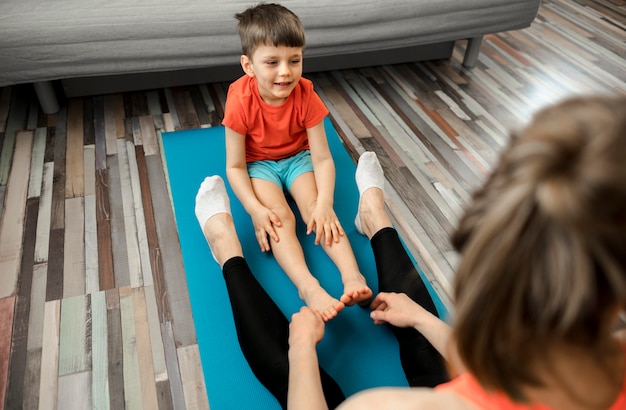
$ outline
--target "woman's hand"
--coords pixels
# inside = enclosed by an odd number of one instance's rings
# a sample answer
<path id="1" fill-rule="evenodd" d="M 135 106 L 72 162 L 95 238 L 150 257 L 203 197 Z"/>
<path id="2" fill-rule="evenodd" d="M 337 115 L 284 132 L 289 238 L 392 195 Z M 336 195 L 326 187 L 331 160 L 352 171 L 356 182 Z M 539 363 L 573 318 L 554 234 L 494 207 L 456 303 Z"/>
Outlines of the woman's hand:
<path id="1" fill-rule="evenodd" d="M 293 314 L 290 324 L 289 340 L 289 344 L 293 349 L 297 344 L 312 345 L 317 345 L 322 339 L 324 335 L 324 322 L 320 314 L 316 311 L 305 306 L 303 306 L 299 312 Z"/>
<path id="2" fill-rule="evenodd" d="M 430 315 L 430 313 L 403 293 L 394 293 L 380 292 L 374 299 L 371 304 L 372 311 L 370 315 L 376 325 L 381 324 L 388 323 L 398 327 L 417 327 L 419 322 L 419 318 L 425 314 Z"/>
<path id="3" fill-rule="evenodd" d="M 255 210 L 251 215 L 256 237 L 262 252 L 270 251 L 271 249 L 268 237 L 272 238 L 276 243 L 280 240 L 273 226 L 279 226 L 283 225 L 277 215 L 268 208 L 261 205 L 257 208 Z"/>

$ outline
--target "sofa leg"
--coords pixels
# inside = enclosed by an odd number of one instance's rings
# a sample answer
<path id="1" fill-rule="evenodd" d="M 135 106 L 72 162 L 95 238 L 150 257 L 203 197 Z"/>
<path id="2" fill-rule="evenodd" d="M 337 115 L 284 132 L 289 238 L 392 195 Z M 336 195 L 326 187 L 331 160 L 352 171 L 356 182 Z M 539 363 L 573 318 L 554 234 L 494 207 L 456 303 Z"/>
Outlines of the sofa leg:
<path id="1" fill-rule="evenodd" d="M 473 68 L 476 64 L 480 50 L 482 42 L 483 36 L 469 38 L 464 57 L 462 65 L 467 68 Z"/>
<path id="2" fill-rule="evenodd" d="M 33 84 L 35 90 L 42 110 L 45 114 L 53 114 L 59 112 L 59 104 L 51 81 L 40 81 Z"/>

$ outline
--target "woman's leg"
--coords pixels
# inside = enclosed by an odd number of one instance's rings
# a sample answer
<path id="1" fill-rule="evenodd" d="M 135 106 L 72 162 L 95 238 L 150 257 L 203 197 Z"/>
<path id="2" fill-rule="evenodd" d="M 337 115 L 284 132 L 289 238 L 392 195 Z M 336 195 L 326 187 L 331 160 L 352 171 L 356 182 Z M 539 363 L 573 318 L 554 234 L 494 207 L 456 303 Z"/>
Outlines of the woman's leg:
<path id="1" fill-rule="evenodd" d="M 378 275 L 379 285 L 379 292 L 389 292 L 404 293 L 417 303 L 433 314 L 438 316 L 435 305 L 427 289 L 394 228 L 383 228 L 374 235 L 370 242 L 374 253 Z M 449 380 L 444 359 L 423 335 L 413 328 L 400 328 L 392 326 L 391 328 L 398 341 L 400 350 L 400 359 L 409 385 L 433 387 Z"/>
<path id="2" fill-rule="evenodd" d="M 405 293 L 416 302 L 432 313 L 438 315 L 435 306 L 426 287 L 401 241 L 385 209 L 383 192 L 384 178 L 382 169 L 375 154 L 367 152 L 363 154 L 359 160 L 356 176 L 360 194 L 359 208 L 356 223 L 358 230 L 369 237 L 375 258 L 380 292 L 390 292 Z M 390 326 L 398 341 L 400 349 L 400 358 L 407 380 L 411 386 L 427 386 L 432 387 L 448 380 L 445 364 L 443 358 L 424 336 L 413 328 L 399 328 Z"/>
<path id="3" fill-rule="evenodd" d="M 276 398 L 285 410 L 287 404 L 288 376 L 288 342 L 289 324 L 287 319 L 252 274 L 243 256 L 241 245 L 237 236 L 230 210 L 228 199 L 223 182 L 220 177 L 209 177 L 203 183 L 196 197 L 196 215 L 215 259 L 221 265 L 231 304 L 237 334 L 241 349 L 251 369 L 257 378 Z M 325 395 L 329 407 L 334 408 L 346 398 L 337 384 L 321 367 L 320 372 Z"/>
<path id="4" fill-rule="evenodd" d="M 289 325 L 288 321 L 277 306 L 253 276 L 245 260 L 241 257 L 234 257 L 225 262 L 223 269 L 223 273 L 230 299 L 239 342 L 243 353 L 257 379 L 277 398 L 284 410 L 287 406 L 288 380 L 289 373 L 288 356 L 288 347 Z M 322 385 L 327 403 L 330 408 L 335 408 L 346 398 L 337 383 L 320 367 Z"/>

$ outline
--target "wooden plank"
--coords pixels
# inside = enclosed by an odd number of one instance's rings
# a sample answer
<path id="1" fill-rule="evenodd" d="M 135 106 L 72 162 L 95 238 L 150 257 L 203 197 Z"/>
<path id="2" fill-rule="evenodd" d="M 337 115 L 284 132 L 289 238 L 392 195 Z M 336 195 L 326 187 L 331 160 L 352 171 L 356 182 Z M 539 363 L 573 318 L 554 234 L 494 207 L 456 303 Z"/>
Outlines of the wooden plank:
<path id="1" fill-rule="evenodd" d="M 108 170 L 98 170 L 96 176 L 96 218 L 97 230 L 98 258 L 99 286 L 101 290 L 107 290 L 115 287 L 115 281 L 113 269 L 113 259 L 111 239 L 110 212 L 110 208 L 108 190 L 109 181 L 108 174 Z"/>
<path id="2" fill-rule="evenodd" d="M 172 117 L 173 116 L 169 113 L 164 113 L 163 116 L 164 130 L 167 132 L 171 132 L 175 131 L 175 126 Z"/>
<path id="3" fill-rule="evenodd" d="M 54 164 L 54 180 L 52 196 L 51 221 L 51 229 L 63 229 L 65 220 L 64 212 L 65 208 L 64 200 L 65 198 L 65 189 L 66 169 L 65 165 L 66 155 L 66 110 L 64 106 L 58 114 L 58 120 L 56 129 L 55 129 L 53 158 Z"/>
<path id="4" fill-rule="evenodd" d="M 106 155 L 113 155 L 117 153 L 117 145 L 115 140 L 119 138 L 124 138 L 125 132 L 124 119 L 125 117 L 123 96 L 119 94 L 112 94 L 104 97 L 104 126 L 106 141 Z"/>
<path id="5" fill-rule="evenodd" d="M 94 104 L 94 97 L 83 97 L 83 125 L 84 123 L 83 132 L 83 145 L 87 146 L 95 144 L 95 137 Z"/>
<path id="6" fill-rule="evenodd" d="M 170 88 L 166 88 L 164 91 L 168 109 L 169 109 L 169 117 L 173 126 L 173 130 L 181 130 L 181 124 L 178 115 L 175 102 L 174 97 Z"/>
<path id="7" fill-rule="evenodd" d="M 153 360 L 153 350 L 150 335 L 144 288 L 132 288 L 132 307 L 134 315 L 135 325 L 135 338 L 141 386 L 142 401 L 144 408 L 148 408 L 155 409 L 159 408 L 155 379 L 155 372 Z"/>
<path id="8" fill-rule="evenodd" d="M 154 155 L 160 153 L 157 141 L 156 133 L 154 125 L 153 117 L 151 115 L 139 117 L 139 121 L 140 125 L 142 140 L 142 144 L 144 148 L 145 155 Z"/>
<path id="9" fill-rule="evenodd" d="M 141 379 L 137 349 L 135 321 L 133 307 L 133 302 L 132 289 L 128 286 L 119 288 L 122 338 L 122 344 L 124 361 L 123 363 L 124 385 L 124 395 L 126 408 L 143 408 L 143 398 L 141 388 Z"/>
<path id="10" fill-rule="evenodd" d="M 141 266 L 141 280 L 144 286 L 151 286 L 153 283 L 152 270 L 150 256 L 150 249 L 146 229 L 146 221 L 143 206 L 141 185 L 135 147 L 133 143 L 126 141 L 126 148 L 132 193 L 132 202 L 134 213 L 138 248 Z"/>
<path id="11" fill-rule="evenodd" d="M 124 362 L 122 336 L 122 330 L 120 306 L 120 297 L 117 289 L 110 289 L 106 291 L 107 315 L 107 342 L 109 393 L 111 409 L 121 409 L 125 408 L 124 392 Z"/>
<path id="12" fill-rule="evenodd" d="M 64 234 L 65 234 L 64 247 L 64 262 L 63 273 L 64 277 L 63 288 L 63 297 L 67 298 L 84 294 L 86 287 L 85 264 L 85 241 L 84 202 L 82 197 L 70 198 L 65 201 L 66 205 L 66 218 Z"/>
<path id="13" fill-rule="evenodd" d="M 163 265 L 161 257 L 161 249 L 159 245 L 149 179 L 145 158 L 142 147 L 135 147 L 139 182 L 141 189 L 141 198 L 143 207 L 145 224 L 149 251 L 151 271 L 152 274 L 151 281 L 153 283 L 157 301 L 158 312 L 163 321 L 171 321 L 171 315 L 169 311 L 168 296 L 165 286 L 165 280 L 163 272 Z"/>
<path id="14" fill-rule="evenodd" d="M 177 351 L 185 397 L 186 408 L 190 410 L 195 409 L 200 410 L 209 409 L 209 406 L 204 377 L 201 364 L 198 345 L 190 345 L 190 346 L 178 348 Z"/>
<path id="15" fill-rule="evenodd" d="M 103 97 L 99 96 L 94 98 L 94 128 L 95 150 L 95 156 L 96 170 L 100 171 L 107 168 L 106 157 L 106 140 L 105 129 L 104 106 Z"/>
<path id="16" fill-rule="evenodd" d="M 169 313 L 171 313 L 174 333 L 178 346 L 188 346 L 196 343 L 195 328 L 192 316 L 186 277 L 183 273 L 184 269 L 176 225 L 161 161 L 159 156 L 148 156 L 146 160 L 152 202 L 154 207 L 154 214 L 160 217 L 155 219 L 158 240 L 161 251 L 161 260 L 163 264 L 163 274 L 166 292 L 168 296 Z"/>
<path id="17" fill-rule="evenodd" d="M 168 321 L 161 324 L 161 338 L 162 336 L 166 364 L 169 377 L 169 384 L 172 401 L 172 407 L 176 409 L 181 409 L 185 408 L 185 399 L 184 392 L 179 365 L 175 342 L 172 329 L 171 322 Z"/>
<path id="18" fill-rule="evenodd" d="M 43 171 L 47 132 L 47 128 L 42 127 L 35 130 L 31 162 L 31 169 L 28 193 L 28 198 L 38 197 L 41 195 L 42 185 Z"/>
<path id="19" fill-rule="evenodd" d="M 41 364 L 41 372 L 39 396 L 39 409 L 57 409 L 57 403 L 59 345 L 60 309 L 61 304 L 60 300 L 53 300 L 45 303 L 42 353 Z"/>
<path id="20" fill-rule="evenodd" d="M 15 130 L 9 130 L 4 134 L 4 138 L 2 142 L 2 151 L 0 154 L 0 185 L 6 185 L 9 178 L 9 172 L 11 168 L 13 149 L 15 146 Z"/>
<path id="21" fill-rule="evenodd" d="M 83 149 L 83 153 L 84 159 L 83 163 L 84 167 L 83 169 L 84 185 L 84 196 L 95 195 L 95 177 L 96 173 L 95 156 L 95 145 L 86 145 Z"/>
<path id="22" fill-rule="evenodd" d="M 64 280 L 63 276 L 64 256 L 64 242 L 65 238 L 64 229 L 52 229 L 50 233 L 48 256 L 48 269 L 46 301 L 57 300 L 61 299 L 63 296 L 63 284 Z"/>
<path id="23" fill-rule="evenodd" d="M 100 291 L 100 282 L 98 256 L 98 238 L 96 214 L 96 195 L 89 195 L 84 197 L 84 247 L 85 257 L 84 261 L 85 267 L 85 293 L 94 293 Z"/>
<path id="24" fill-rule="evenodd" d="M 15 296 L 0 298 L 0 403 L 4 404 L 7 393 L 8 375 L 9 366 L 10 362 L 11 344 L 12 329 L 14 316 L 15 302 Z"/>
<path id="25" fill-rule="evenodd" d="M 90 293 L 99 292 L 98 250 L 96 192 L 95 148 L 94 145 L 84 146 L 84 166 L 85 186 L 84 209 L 84 231 L 85 253 L 85 292 Z"/>
<path id="26" fill-rule="evenodd" d="M 83 177 L 84 167 L 83 138 L 83 108 L 82 99 L 78 98 L 69 99 L 67 117 L 66 154 L 66 174 L 65 197 L 72 198 L 84 196 L 84 181 Z"/>
<path id="27" fill-rule="evenodd" d="M 58 384 L 57 409 L 77 410 L 82 410 L 90 408 L 92 404 L 91 390 L 92 380 L 92 371 L 85 371 L 83 372 L 70 374 L 59 377 Z"/>
<path id="28" fill-rule="evenodd" d="M 29 351 L 43 348 L 42 346 L 44 322 L 45 300 L 45 296 L 47 273 L 47 263 L 35 264 L 33 270 L 33 275 L 30 299 L 30 310 L 28 324 L 29 331 L 28 334 L 27 347 Z"/>
<path id="29" fill-rule="evenodd" d="M 122 184 L 120 172 L 120 157 L 117 155 L 109 157 L 109 175 L 108 195 L 110 206 L 111 246 L 113 254 L 113 264 L 116 287 L 130 286 L 129 263 L 127 249 L 126 233 L 122 192 Z"/>
<path id="30" fill-rule="evenodd" d="M 0 270 L 3 274 L 3 279 L 0 283 L 0 298 L 15 294 L 21 254 L 25 212 L 24 207 L 27 195 L 33 138 L 33 131 L 18 132 L 15 147 L 15 152 L 13 164 L 7 185 L 5 205 L 0 223 Z"/>
<path id="31" fill-rule="evenodd" d="M 91 388 L 93 402 L 89 405 L 95 410 L 110 410 L 109 378 L 108 335 L 107 316 L 107 308 L 106 293 L 103 291 L 91 293 L 91 307 L 92 329 L 91 347 L 92 355 L 92 379 Z"/>
<path id="32" fill-rule="evenodd" d="M 23 403 L 21 408 L 26 409 L 37 409 L 39 405 L 39 395 L 41 372 L 41 364 L 42 348 L 31 350 L 29 350 L 27 354 L 26 373 L 24 380 L 24 390 L 28 392 L 23 398 Z"/>
<path id="33" fill-rule="evenodd" d="M 127 263 L 130 287 L 137 287 L 143 285 L 141 270 L 141 259 L 139 249 L 134 200 L 130 171 L 129 167 L 128 152 L 126 146 L 126 141 L 122 139 L 117 139 L 117 146 L 120 181 L 121 200 L 123 220 L 123 232 L 125 236 Z"/>
<path id="34" fill-rule="evenodd" d="M 153 286 L 143 286 L 147 316 L 147 322 L 149 329 L 150 339 L 150 343 L 152 347 L 152 356 L 155 378 L 157 382 L 164 381 L 168 379 L 167 367 L 165 361 L 163 342 L 161 338 L 160 321 L 156 298 L 155 290 Z"/>
<path id="35" fill-rule="evenodd" d="M 211 126 L 211 119 L 209 116 L 208 108 L 206 105 L 201 92 L 198 86 L 194 86 L 190 88 L 189 92 L 200 127 L 205 128 Z"/>
<path id="36" fill-rule="evenodd" d="M 162 114 L 162 109 L 161 109 L 159 92 L 155 90 L 156 91 L 150 91 L 146 92 L 146 96 L 148 108 L 149 115 L 158 115 Z"/>
<path id="37" fill-rule="evenodd" d="M 59 355 L 59 364 L 58 375 L 62 376 L 91 370 L 91 324 L 90 299 L 88 295 L 81 295 L 63 299 L 61 305 L 60 332 Z"/>
<path id="38" fill-rule="evenodd" d="M 20 263 L 20 272 L 17 285 L 17 297 L 15 303 L 14 319 L 11 343 L 11 359 L 6 402 L 7 408 L 18 408 L 22 405 L 25 392 L 24 385 L 26 374 L 27 352 L 27 346 L 29 330 L 29 324 L 31 293 L 33 277 L 34 246 L 26 246 L 23 251 Z M 33 244 L 35 240 L 37 216 L 39 205 L 37 199 L 31 199 L 27 201 L 24 234 L 24 244 Z"/>

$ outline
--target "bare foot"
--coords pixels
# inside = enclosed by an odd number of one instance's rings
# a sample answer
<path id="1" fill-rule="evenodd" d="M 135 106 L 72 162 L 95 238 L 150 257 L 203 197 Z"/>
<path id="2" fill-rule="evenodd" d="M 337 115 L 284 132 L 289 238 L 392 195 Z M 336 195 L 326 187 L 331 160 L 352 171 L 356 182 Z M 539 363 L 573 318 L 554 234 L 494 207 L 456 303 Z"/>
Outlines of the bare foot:
<path id="1" fill-rule="evenodd" d="M 359 274 L 359 276 L 344 282 L 344 293 L 339 300 L 347 306 L 351 306 L 357 304 L 361 305 L 368 304 L 374 294 L 368 286 L 367 286 L 365 278 Z"/>
<path id="2" fill-rule="evenodd" d="M 300 292 L 300 296 L 304 301 L 308 307 L 320 313 L 325 323 L 337 316 L 337 314 L 346 306 L 342 302 L 332 297 L 320 286 L 316 286 L 304 291 Z"/>

